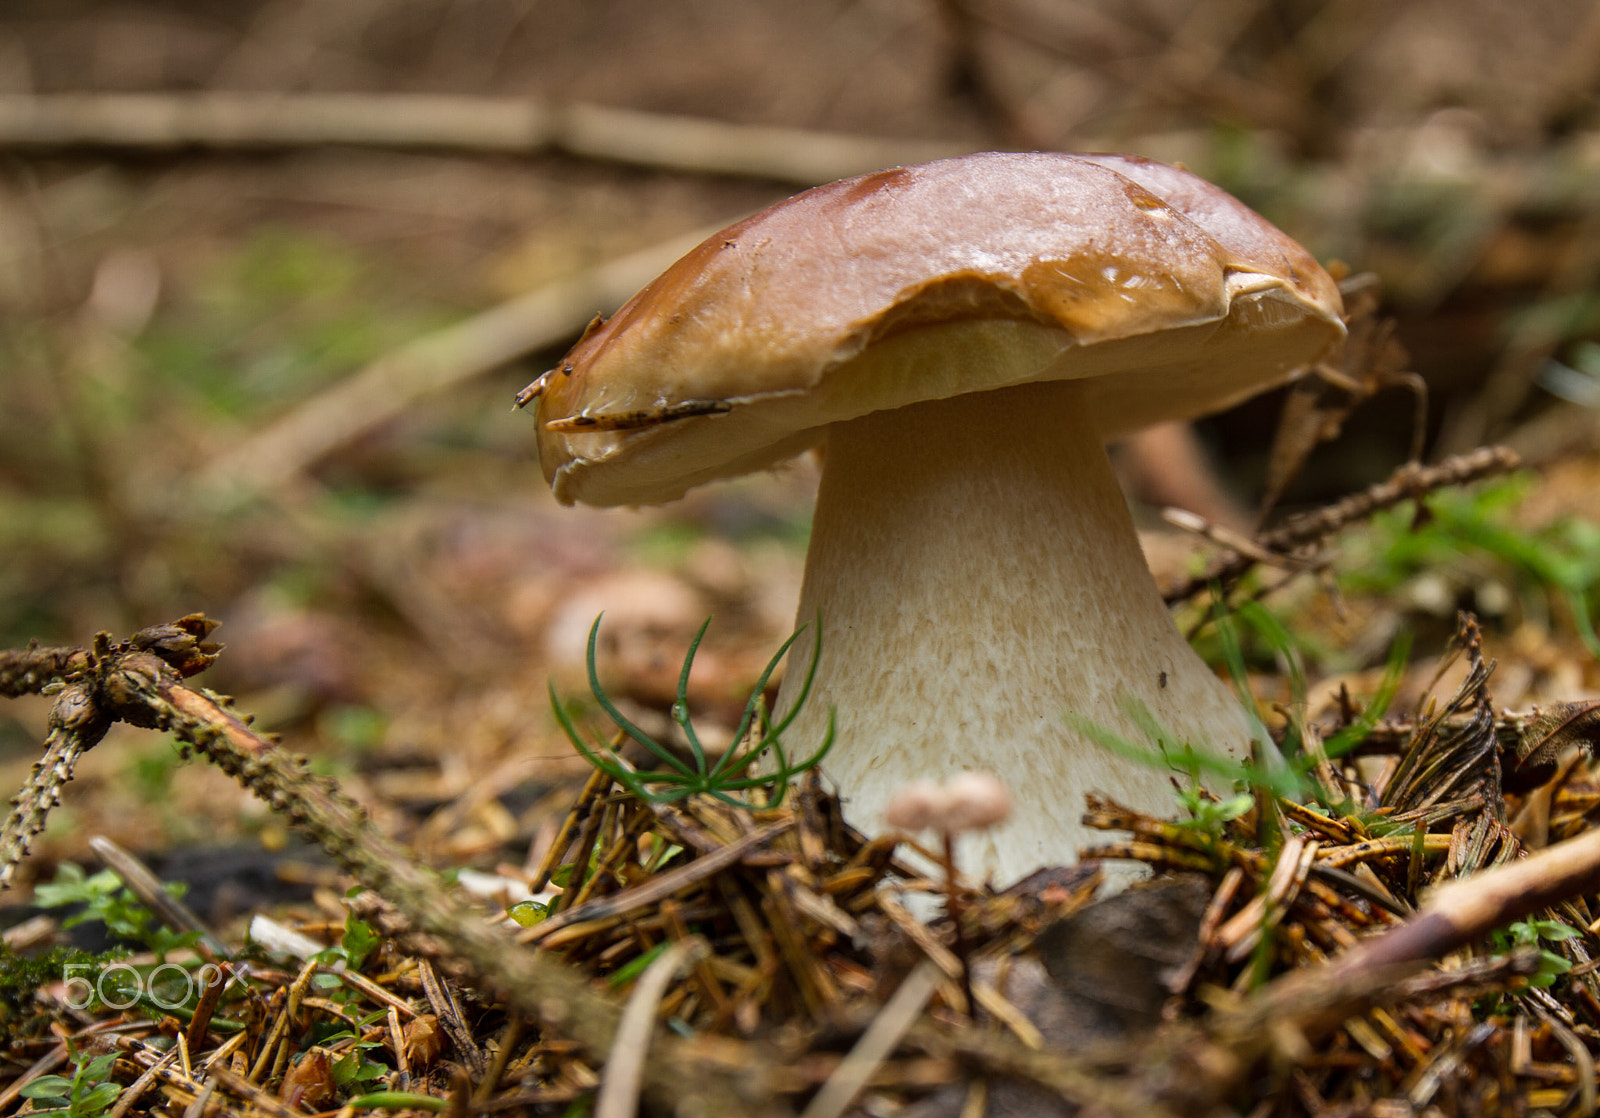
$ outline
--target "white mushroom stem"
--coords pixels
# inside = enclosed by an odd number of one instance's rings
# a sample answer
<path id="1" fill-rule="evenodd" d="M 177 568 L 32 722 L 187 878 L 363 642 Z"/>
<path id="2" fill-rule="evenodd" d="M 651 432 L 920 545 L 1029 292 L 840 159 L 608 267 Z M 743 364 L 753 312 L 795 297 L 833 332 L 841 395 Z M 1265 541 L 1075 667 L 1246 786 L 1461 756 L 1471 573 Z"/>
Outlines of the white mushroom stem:
<path id="1" fill-rule="evenodd" d="M 790 753 L 802 755 L 821 738 L 830 705 L 837 711 L 837 741 L 823 766 L 842 791 L 847 819 L 870 834 L 880 833 L 888 800 L 913 777 L 941 780 L 974 768 L 996 772 L 1013 793 L 1014 809 L 1006 824 L 966 840 L 963 870 L 1005 886 L 1043 865 L 1070 863 L 1091 835 L 1081 822 L 1086 792 L 1101 792 L 1135 808 L 1170 816 L 1178 809 L 1169 770 L 1108 752 L 1067 727 L 1069 710 L 1144 743 L 1123 712 L 1129 696 L 1145 703 L 1161 724 L 1196 746 L 1236 757 L 1247 754 L 1249 730 L 1238 700 L 1192 651 L 1170 619 L 1143 558 L 1131 519 L 1078 382 L 1026 385 L 879 412 L 830 427 L 798 618 L 809 626 L 821 614 L 823 650 L 811 698 L 785 739 Z M 794 650 L 777 708 L 790 709 L 811 658 L 810 628 Z"/>

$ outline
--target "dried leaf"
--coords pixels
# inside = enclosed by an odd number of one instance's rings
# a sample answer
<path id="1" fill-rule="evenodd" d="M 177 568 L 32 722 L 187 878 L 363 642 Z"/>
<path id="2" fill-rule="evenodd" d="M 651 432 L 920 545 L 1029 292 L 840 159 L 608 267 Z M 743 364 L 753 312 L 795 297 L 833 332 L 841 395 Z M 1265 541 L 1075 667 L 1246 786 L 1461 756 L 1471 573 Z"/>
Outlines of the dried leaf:
<path id="1" fill-rule="evenodd" d="M 442 1052 L 444 1038 L 439 1026 L 438 1018 L 434 1014 L 428 1013 L 419 1016 L 406 1024 L 403 1030 L 403 1042 L 408 1061 L 413 1070 L 424 1070 L 433 1064 Z"/>
<path id="2" fill-rule="evenodd" d="M 1557 704 L 1547 709 L 1538 710 L 1520 729 L 1516 746 L 1516 758 L 1519 770 L 1541 765 L 1553 765 L 1564 751 L 1573 746 L 1583 749 L 1590 757 L 1594 755 L 1596 742 L 1600 740 L 1600 699 Z"/>
<path id="3" fill-rule="evenodd" d="M 302 1111 L 314 1112 L 321 1109 L 336 1096 L 337 1090 L 328 1054 L 320 1048 L 313 1048 L 288 1069 L 277 1095 L 289 1106 Z"/>

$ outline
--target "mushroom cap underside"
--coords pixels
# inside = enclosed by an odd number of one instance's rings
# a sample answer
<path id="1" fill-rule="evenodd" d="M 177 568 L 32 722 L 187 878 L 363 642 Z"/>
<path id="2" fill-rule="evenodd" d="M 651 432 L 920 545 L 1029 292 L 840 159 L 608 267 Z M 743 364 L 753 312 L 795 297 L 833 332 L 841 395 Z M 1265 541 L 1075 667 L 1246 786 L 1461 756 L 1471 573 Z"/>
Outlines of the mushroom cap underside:
<path id="1" fill-rule="evenodd" d="M 546 379 L 538 410 L 541 463 L 559 499 L 601 505 L 653 503 L 673 499 L 696 484 L 769 466 L 814 444 L 829 423 L 905 404 L 1041 380 L 1083 379 L 1103 437 L 1220 408 L 1285 379 L 1335 345 L 1343 334 L 1338 288 L 1306 250 L 1226 193 L 1181 169 L 1128 157 L 987 153 L 869 174 L 807 191 L 748 218 L 704 242 L 646 287 L 608 321 L 595 324 Z"/>

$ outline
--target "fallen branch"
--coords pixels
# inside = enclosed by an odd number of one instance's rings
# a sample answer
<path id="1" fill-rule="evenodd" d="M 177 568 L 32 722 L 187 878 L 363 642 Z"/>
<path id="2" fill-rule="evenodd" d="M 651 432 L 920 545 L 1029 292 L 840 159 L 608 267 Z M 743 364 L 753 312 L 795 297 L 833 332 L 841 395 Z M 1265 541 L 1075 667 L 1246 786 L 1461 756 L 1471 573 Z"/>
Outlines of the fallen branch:
<path id="1" fill-rule="evenodd" d="M 56 697 L 49 718 L 44 753 L 17 794 L 11 798 L 11 809 L 0 828 L 0 889 L 8 888 L 33 839 L 43 830 L 50 811 L 59 804 L 60 790 L 70 781 L 79 758 L 102 739 L 114 720 L 103 711 L 86 679 L 114 656 L 135 652 L 152 652 L 165 657 L 176 676 L 194 675 L 213 663 L 221 647 L 206 640 L 217 624 L 195 614 L 172 623 L 144 629 L 126 641 L 113 645 L 108 634 L 98 636 L 92 649 L 30 646 L 22 651 L 0 651 L 0 696 L 17 697 L 28 694 L 51 693 Z"/>
<path id="2" fill-rule="evenodd" d="M 741 124 L 587 104 L 555 104 L 533 99 L 411 94 L 291 94 L 210 92 L 194 94 L 69 94 L 0 96 L 0 146 L 42 148 L 102 147 L 165 150 L 192 148 L 251 150 L 340 145 L 526 155 L 549 151 L 674 170 L 752 176 L 808 186 L 888 166 L 922 162 L 963 152 L 968 148 L 947 142 L 874 138 L 790 128 Z"/>
<path id="3" fill-rule="evenodd" d="M 43 756 L 33 766 L 23 786 L 11 799 L 11 809 L 0 829 L 0 889 L 10 887 L 17 867 L 30 850 L 33 841 L 44 829 L 50 811 L 60 803 L 60 790 L 71 780 L 77 764 L 85 752 L 99 742 L 110 726 L 80 687 L 71 687 L 60 693 L 51 711 Z"/>
<path id="4" fill-rule="evenodd" d="M 21 651 L 13 650 L 0 651 L 0 695 L 11 698 L 40 693 L 48 684 L 63 677 L 76 666 L 79 670 L 87 664 L 87 652 L 81 649 L 54 647 L 40 647 L 35 644 Z"/>
<path id="5" fill-rule="evenodd" d="M 1418 915 L 1390 931 L 1361 943 L 1325 966 L 1296 971 L 1282 977 L 1232 1015 L 1225 1015 L 1217 1031 L 1220 1036 L 1256 1034 L 1287 1022 L 1311 1037 L 1382 999 L 1385 988 L 1454 951 L 1477 942 L 1490 932 L 1568 899 L 1600 891 L 1600 829 L 1547 848 L 1525 858 L 1435 888 Z"/>

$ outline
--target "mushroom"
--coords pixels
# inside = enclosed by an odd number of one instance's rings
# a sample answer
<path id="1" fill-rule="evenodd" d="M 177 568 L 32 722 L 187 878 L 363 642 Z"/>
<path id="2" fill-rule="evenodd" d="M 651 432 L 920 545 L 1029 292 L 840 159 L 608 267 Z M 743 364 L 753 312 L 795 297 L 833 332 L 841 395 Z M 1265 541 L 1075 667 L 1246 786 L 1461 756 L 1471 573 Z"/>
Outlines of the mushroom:
<path id="1" fill-rule="evenodd" d="M 963 988 L 969 1012 L 974 1003 L 970 955 L 963 925 L 961 898 L 956 876 L 955 839 L 961 832 L 985 830 L 1004 821 L 1011 811 L 1009 791 L 994 773 L 966 770 L 940 785 L 922 778 L 914 779 L 891 796 L 883 816 L 890 827 L 911 831 L 934 829 L 942 840 L 942 868 L 944 872 L 946 912 L 953 929 L 955 953 L 961 965 Z"/>
<path id="2" fill-rule="evenodd" d="M 1141 741 L 1126 712 L 1131 699 L 1191 746 L 1235 759 L 1249 754 L 1249 731 L 1240 702 L 1177 633 L 1151 577 L 1102 443 L 1155 422 L 1213 411 L 1292 377 L 1344 337 L 1336 285 L 1304 249 L 1234 198 L 1182 169 L 1130 157 L 988 153 L 879 172 L 812 189 L 735 224 L 691 251 L 605 322 L 597 319 L 564 360 L 518 397 L 538 401 L 541 464 L 559 501 L 609 505 L 667 502 L 699 483 L 763 468 L 817 445 L 824 459 L 798 617 L 825 635 L 810 701 L 789 730 L 792 753 L 821 740 L 831 707 L 838 737 L 824 764 L 854 825 L 877 834 L 888 799 L 912 777 L 942 779 L 977 768 L 997 772 L 1014 793 L 1010 820 L 986 834 L 970 869 L 1009 883 L 1043 864 L 1070 861 L 1088 833 L 1079 820 L 1090 791 L 1163 815 L 1175 804 L 1170 771 L 1100 749 L 1068 725 L 1068 712 Z M 791 664 L 809 665 L 816 633 L 810 626 L 791 651 Z M 790 671 L 777 707 L 790 708 L 806 672 Z"/>

